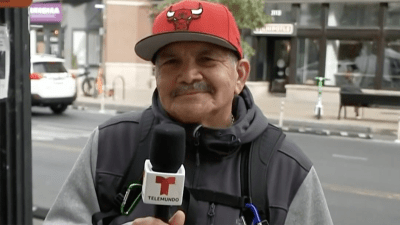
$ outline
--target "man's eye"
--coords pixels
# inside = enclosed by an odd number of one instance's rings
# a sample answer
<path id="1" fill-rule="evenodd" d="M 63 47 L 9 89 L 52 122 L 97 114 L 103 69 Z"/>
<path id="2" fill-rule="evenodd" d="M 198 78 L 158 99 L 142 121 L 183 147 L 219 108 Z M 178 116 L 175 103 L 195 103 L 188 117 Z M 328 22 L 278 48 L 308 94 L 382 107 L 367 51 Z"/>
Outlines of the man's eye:
<path id="1" fill-rule="evenodd" d="M 200 61 L 203 62 L 209 62 L 214 61 L 214 59 L 210 57 L 204 57 L 200 58 Z"/>
<path id="2" fill-rule="evenodd" d="M 166 65 L 170 64 L 174 64 L 178 63 L 178 60 L 176 59 L 171 59 L 164 61 L 163 65 L 164 64 L 168 64 Z"/>

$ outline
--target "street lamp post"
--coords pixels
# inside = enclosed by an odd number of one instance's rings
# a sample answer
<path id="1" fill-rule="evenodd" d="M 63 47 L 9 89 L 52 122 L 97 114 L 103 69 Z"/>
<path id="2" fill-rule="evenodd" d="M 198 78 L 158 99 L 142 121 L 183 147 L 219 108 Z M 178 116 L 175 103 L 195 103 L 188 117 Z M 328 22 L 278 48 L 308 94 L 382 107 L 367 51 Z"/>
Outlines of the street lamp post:
<path id="1" fill-rule="evenodd" d="M 25 76 L 30 73 L 30 45 L 28 23 L 28 8 L 0 8 L 0 23 L 9 30 L 9 44 L 10 59 L 8 64 L 9 68 L 8 94 L 5 98 L 0 100 L 0 224 L 21 224 L 32 225 L 32 156 L 31 133 L 31 104 L 30 81 L 29 76 Z"/>
<path id="2" fill-rule="evenodd" d="M 102 98 L 100 108 L 100 112 L 103 113 L 105 112 L 105 97 L 107 88 L 106 87 L 106 67 L 105 63 L 106 59 L 106 7 L 106 0 L 102 0 L 102 4 L 95 4 L 95 8 L 100 9 L 102 10 L 103 14 L 102 18 L 103 22 L 103 26 L 99 30 L 99 34 L 101 35 L 102 39 L 102 46 L 101 51 L 102 49 L 101 56 L 102 54 L 101 60 L 102 60 L 98 75 L 97 82 L 101 82 L 101 85 L 97 85 L 97 87 L 102 89 Z"/>

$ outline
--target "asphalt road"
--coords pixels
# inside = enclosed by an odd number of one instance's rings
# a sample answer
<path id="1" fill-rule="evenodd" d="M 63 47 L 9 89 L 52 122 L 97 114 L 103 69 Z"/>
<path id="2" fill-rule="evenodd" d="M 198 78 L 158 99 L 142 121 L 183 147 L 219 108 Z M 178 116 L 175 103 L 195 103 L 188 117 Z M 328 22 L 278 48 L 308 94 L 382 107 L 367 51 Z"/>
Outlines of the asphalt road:
<path id="1" fill-rule="evenodd" d="M 400 145 L 392 142 L 324 136 L 293 133 L 288 133 L 288 137 L 295 141 L 312 160 L 322 183 L 332 216 L 334 224 L 353 225 L 400 224 L 400 171 L 400 166 L 398 160 L 400 156 Z M 53 115 L 50 110 L 38 108 L 32 108 L 33 169 L 33 205 L 49 208 L 56 197 L 58 192 L 67 176 L 91 132 L 96 126 L 114 115 L 111 114 L 101 114 L 97 111 L 82 111 L 69 109 L 62 115 Z M 34 220 L 35 225 L 41 224 L 40 220 Z"/>
<path id="2" fill-rule="evenodd" d="M 398 159 L 400 158 L 400 145 L 392 142 L 334 137 L 294 134 L 287 135 L 294 140 L 304 151 L 310 158 L 313 162 L 323 186 L 333 220 L 334 224 L 347 225 L 400 224 L 400 164 Z"/>

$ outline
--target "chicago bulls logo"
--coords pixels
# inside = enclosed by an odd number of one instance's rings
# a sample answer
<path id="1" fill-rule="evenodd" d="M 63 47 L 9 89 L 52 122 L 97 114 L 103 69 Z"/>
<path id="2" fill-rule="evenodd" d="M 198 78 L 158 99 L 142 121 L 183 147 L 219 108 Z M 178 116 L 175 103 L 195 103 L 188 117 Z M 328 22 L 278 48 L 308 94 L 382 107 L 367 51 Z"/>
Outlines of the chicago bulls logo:
<path id="1" fill-rule="evenodd" d="M 160 195 L 168 195 L 169 191 L 169 185 L 171 184 L 175 184 L 175 177 L 171 177 L 165 178 L 161 176 L 156 176 L 156 183 L 160 183 L 161 185 Z"/>
<path id="2" fill-rule="evenodd" d="M 197 9 L 184 9 L 172 10 L 172 5 L 169 9 L 167 13 L 167 19 L 169 22 L 173 22 L 175 27 L 175 30 L 179 31 L 184 30 L 188 30 L 190 24 L 192 20 L 200 18 L 201 15 L 203 11 L 202 5 L 199 2 L 199 8 Z"/>

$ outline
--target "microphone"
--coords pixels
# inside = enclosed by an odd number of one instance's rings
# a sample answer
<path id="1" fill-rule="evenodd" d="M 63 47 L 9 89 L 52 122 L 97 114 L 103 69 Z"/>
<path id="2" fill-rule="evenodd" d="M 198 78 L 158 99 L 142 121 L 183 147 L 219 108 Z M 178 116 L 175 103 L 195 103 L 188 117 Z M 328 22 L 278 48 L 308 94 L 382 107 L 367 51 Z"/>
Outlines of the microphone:
<path id="1" fill-rule="evenodd" d="M 170 206 L 176 205 L 177 206 L 182 204 L 185 176 L 185 170 L 183 164 L 185 156 L 185 141 L 186 135 L 183 127 L 173 124 L 158 124 L 154 129 L 150 151 L 150 159 L 145 160 L 144 171 L 144 177 L 142 189 L 142 199 L 145 204 L 155 204 L 155 217 L 158 218 L 167 223 L 170 216 L 169 212 Z"/>

